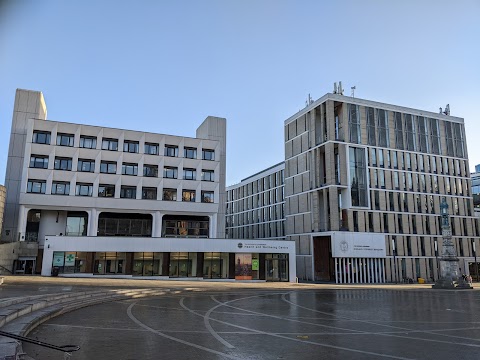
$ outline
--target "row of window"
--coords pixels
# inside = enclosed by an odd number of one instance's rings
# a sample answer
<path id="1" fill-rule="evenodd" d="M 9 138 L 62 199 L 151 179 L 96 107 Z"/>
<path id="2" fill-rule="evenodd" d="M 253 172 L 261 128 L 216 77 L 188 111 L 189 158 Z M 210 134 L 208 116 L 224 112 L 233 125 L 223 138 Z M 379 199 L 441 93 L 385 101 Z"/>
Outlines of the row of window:
<path id="1" fill-rule="evenodd" d="M 236 200 L 245 197 L 249 195 L 254 195 L 260 192 L 268 190 L 279 186 L 283 186 L 284 182 L 284 169 L 274 173 L 253 181 L 242 186 L 227 191 L 227 201 Z"/>
<path id="2" fill-rule="evenodd" d="M 395 147 L 400 150 L 418 151 L 420 152 L 438 154 L 446 153 L 447 156 L 465 157 L 465 142 L 462 124 L 446 121 L 442 121 L 444 125 L 446 145 L 446 152 L 442 152 L 440 137 L 440 120 L 437 119 L 394 112 L 393 117 L 395 140 Z M 381 109 L 376 109 L 369 107 L 365 107 L 366 116 L 367 142 L 368 145 L 384 147 L 390 147 L 388 111 Z M 360 106 L 348 103 L 348 114 L 350 134 L 349 141 L 353 143 L 361 143 Z M 335 117 L 336 128 L 340 129 L 340 125 L 339 120 Z"/>
<path id="3" fill-rule="evenodd" d="M 30 168 L 37 168 L 48 169 L 49 156 L 35 155 L 31 155 L 30 162 Z M 72 171 L 72 158 L 55 157 L 54 168 L 56 170 Z M 84 172 L 94 172 L 95 168 L 95 160 L 91 159 L 78 159 L 77 167 L 77 171 Z M 100 166 L 100 173 L 113 174 L 117 174 L 117 162 L 105 161 L 101 161 Z M 122 175 L 127 175 L 138 176 L 138 164 L 134 163 L 124 163 L 122 165 Z M 143 164 L 143 176 L 148 177 L 158 177 L 158 165 Z M 183 180 L 197 180 L 197 173 L 196 169 L 188 168 L 183 168 Z M 178 168 L 165 166 L 163 173 L 163 177 L 177 179 L 178 177 Z M 215 181 L 214 171 L 210 170 L 202 169 L 201 176 L 201 181 Z"/>
<path id="4" fill-rule="evenodd" d="M 46 180 L 28 180 L 27 187 L 27 192 L 29 193 L 46 194 Z M 70 182 L 64 182 L 54 181 L 52 184 L 51 194 L 58 195 L 70 195 Z M 77 196 L 93 196 L 93 183 L 77 183 L 75 194 Z M 98 188 L 98 197 L 115 197 L 115 185 L 111 184 L 100 184 Z M 137 198 L 137 186 L 123 186 L 122 184 L 120 191 L 120 198 L 135 199 Z M 142 199 L 158 200 L 157 195 L 157 188 L 153 187 L 142 187 Z M 177 201 L 177 189 L 172 189 L 164 188 L 163 193 L 162 200 L 171 201 Z M 192 202 L 196 202 L 196 190 L 183 189 L 182 192 L 182 201 Z M 214 202 L 214 191 L 201 191 L 201 202 L 210 203 Z"/>
<path id="5" fill-rule="evenodd" d="M 32 143 L 45 144 L 51 145 L 51 133 L 46 131 L 34 131 Z M 58 133 L 56 144 L 58 146 L 64 146 L 73 147 L 75 134 Z M 97 137 L 81 135 L 79 145 L 80 148 L 97 149 Z M 103 150 L 118 151 L 118 139 L 102 138 L 101 149 Z M 139 153 L 140 142 L 136 141 L 124 140 L 123 145 L 123 151 L 131 153 Z M 144 145 L 144 154 L 159 155 L 159 143 L 150 143 L 146 142 Z M 178 146 L 174 145 L 165 145 L 164 150 L 164 156 L 178 157 Z M 184 158 L 197 159 L 197 148 L 191 147 L 184 147 Z M 211 149 L 202 149 L 202 160 L 215 160 L 215 151 Z"/>
<path id="6" fill-rule="evenodd" d="M 374 167 L 381 167 L 432 173 L 437 173 L 449 175 L 450 174 L 458 176 L 467 176 L 468 172 L 467 167 L 467 163 L 465 160 L 451 159 L 444 157 L 443 158 L 432 155 L 431 156 L 427 155 L 405 152 L 406 153 L 401 152 L 372 148 L 370 148 L 368 165 Z"/>

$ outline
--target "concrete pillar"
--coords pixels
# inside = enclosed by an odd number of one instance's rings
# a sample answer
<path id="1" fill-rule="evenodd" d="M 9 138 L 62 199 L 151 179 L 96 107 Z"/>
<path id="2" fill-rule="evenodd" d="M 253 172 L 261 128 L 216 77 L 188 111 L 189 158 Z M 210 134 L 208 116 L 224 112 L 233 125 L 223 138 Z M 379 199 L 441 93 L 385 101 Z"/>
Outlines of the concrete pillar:
<path id="1" fill-rule="evenodd" d="M 94 208 L 92 208 L 88 213 L 88 227 L 87 236 L 97 236 L 98 226 L 98 219 L 99 215 L 98 211 Z"/>
<path id="2" fill-rule="evenodd" d="M 18 217 L 18 221 L 17 226 L 18 232 L 15 236 L 14 241 L 25 241 L 26 227 L 28 211 L 31 209 L 21 205 L 19 207 Z"/>
<path id="3" fill-rule="evenodd" d="M 162 235 L 162 224 L 163 214 L 159 211 L 155 211 L 157 212 L 152 213 L 152 237 L 161 237 Z"/>

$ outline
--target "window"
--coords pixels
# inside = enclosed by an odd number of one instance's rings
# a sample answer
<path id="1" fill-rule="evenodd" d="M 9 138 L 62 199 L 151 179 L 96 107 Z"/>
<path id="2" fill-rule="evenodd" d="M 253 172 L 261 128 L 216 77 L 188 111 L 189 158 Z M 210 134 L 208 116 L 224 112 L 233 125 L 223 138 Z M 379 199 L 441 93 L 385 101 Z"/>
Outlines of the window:
<path id="1" fill-rule="evenodd" d="M 156 200 L 157 198 L 157 188 L 147 187 L 143 187 L 142 190 L 142 199 L 147 199 Z"/>
<path id="2" fill-rule="evenodd" d="M 48 156 L 36 155 L 31 155 L 30 162 L 30 168 L 38 168 L 47 169 L 48 167 L 48 160 L 49 160 Z"/>
<path id="3" fill-rule="evenodd" d="M 118 149 L 118 141 L 117 139 L 103 138 L 102 141 L 102 150 L 106 150 L 117 151 Z"/>
<path id="4" fill-rule="evenodd" d="M 213 203 L 214 201 L 214 192 L 212 191 L 203 191 L 201 192 L 202 196 L 202 202 L 207 203 Z"/>
<path id="5" fill-rule="evenodd" d="M 74 135 L 72 134 L 68 134 L 58 133 L 57 136 L 57 141 L 56 145 L 61 146 L 66 146 L 73 147 L 74 145 Z"/>
<path id="6" fill-rule="evenodd" d="M 358 106 L 353 104 L 348 104 L 349 127 L 350 131 L 350 142 L 355 143 L 361 143 L 361 139 L 360 118 L 358 108 Z"/>
<path id="7" fill-rule="evenodd" d="M 418 150 L 421 152 L 428 153 L 429 151 L 428 133 L 428 129 L 426 121 L 427 120 L 425 117 L 421 116 L 417 116 L 418 132 Z"/>
<path id="8" fill-rule="evenodd" d="M 202 159 L 205 160 L 209 160 L 213 161 L 215 157 L 214 154 L 215 154 L 214 150 L 206 149 L 202 149 Z"/>
<path id="9" fill-rule="evenodd" d="M 197 150 L 196 148 L 186 147 L 184 149 L 184 156 L 185 158 L 196 159 L 197 155 Z"/>
<path id="10" fill-rule="evenodd" d="M 175 157 L 179 156 L 178 155 L 178 146 L 169 145 L 165 145 L 164 154 L 164 156 Z"/>
<path id="11" fill-rule="evenodd" d="M 158 155 L 159 153 L 159 144 L 157 143 L 145 143 L 144 148 L 144 153 L 147 154 L 154 155 Z"/>
<path id="12" fill-rule="evenodd" d="M 50 140 L 51 134 L 50 132 L 38 131 L 34 131 L 33 134 L 33 138 L 32 142 L 34 143 L 43 144 L 50 144 Z"/>
<path id="13" fill-rule="evenodd" d="M 214 171 L 212 170 L 207 170 L 203 169 L 201 175 L 202 181 L 214 181 Z"/>
<path id="14" fill-rule="evenodd" d="M 439 120 L 430 118 L 429 121 L 430 139 L 431 147 L 430 151 L 435 154 L 441 154 L 440 135 L 439 124 Z"/>
<path id="15" fill-rule="evenodd" d="M 93 190 L 93 184 L 85 183 L 77 183 L 76 186 L 76 195 L 79 196 L 92 196 Z"/>
<path id="16" fill-rule="evenodd" d="M 386 110 L 381 109 L 377 109 L 378 132 L 378 146 L 384 147 L 388 147 L 390 146 L 389 137 L 388 116 L 388 114 Z"/>
<path id="17" fill-rule="evenodd" d="M 136 187 L 132 186 L 121 186 L 120 198 L 136 199 Z"/>
<path id="18" fill-rule="evenodd" d="M 70 158 L 59 157 L 55 157 L 54 165 L 54 169 L 57 170 L 71 171 L 72 169 L 72 159 Z"/>
<path id="19" fill-rule="evenodd" d="M 196 170 L 194 169 L 186 168 L 183 170 L 184 172 L 183 178 L 186 180 L 196 180 Z"/>
<path id="20" fill-rule="evenodd" d="M 195 202 L 195 190 L 183 190 L 182 193 L 182 201 L 191 202 Z"/>
<path id="21" fill-rule="evenodd" d="M 44 180 L 28 180 L 27 187 L 27 193 L 34 193 L 45 194 L 46 188 L 46 181 Z"/>
<path id="22" fill-rule="evenodd" d="M 402 114 L 395 111 L 394 116 L 395 132 L 395 136 L 396 148 L 400 150 L 404 150 L 403 129 L 402 118 Z"/>
<path id="23" fill-rule="evenodd" d="M 129 175 L 136 176 L 138 173 L 138 164 L 132 163 L 122 163 L 122 174 L 125 175 Z"/>
<path id="24" fill-rule="evenodd" d="M 55 181 L 52 183 L 52 187 L 51 194 L 62 195 L 69 195 L 70 191 L 70 183 L 66 182 L 59 182 Z"/>
<path id="25" fill-rule="evenodd" d="M 96 149 L 97 139 L 96 137 L 80 135 L 80 142 L 79 147 L 81 148 Z"/>
<path id="26" fill-rule="evenodd" d="M 370 107 L 366 107 L 367 129 L 368 146 L 369 145 L 376 146 L 376 130 L 374 118 L 374 109 Z"/>
<path id="27" fill-rule="evenodd" d="M 176 179 L 178 176 L 178 171 L 177 167 L 164 167 L 164 172 L 163 177 L 165 178 L 169 178 Z"/>
<path id="28" fill-rule="evenodd" d="M 115 162 L 105 161 L 101 161 L 100 168 L 100 173 L 103 173 L 116 174 L 117 170 L 117 163 Z"/>
<path id="29" fill-rule="evenodd" d="M 415 151 L 416 151 L 416 134 L 415 117 L 409 114 L 404 114 L 405 125 L 405 129 L 404 129 L 406 136 L 406 150 Z"/>
<path id="30" fill-rule="evenodd" d="M 156 165 L 149 165 L 145 164 L 143 167 L 143 176 L 148 177 L 158 177 L 158 166 Z"/>
<path id="31" fill-rule="evenodd" d="M 368 206 L 368 201 L 367 196 L 366 165 L 365 152 L 363 148 L 349 147 L 350 158 L 349 156 L 351 194 L 352 206 Z"/>
<path id="32" fill-rule="evenodd" d="M 79 159 L 78 162 L 77 171 L 84 172 L 94 172 L 95 164 L 95 160 L 85 159 Z"/>
<path id="33" fill-rule="evenodd" d="M 125 152 L 134 153 L 138 153 L 139 151 L 139 142 L 133 141 L 125 140 L 123 146 L 123 151 Z"/>
<path id="34" fill-rule="evenodd" d="M 164 188 L 163 191 L 163 200 L 168 201 L 176 201 L 177 199 L 177 190 L 175 189 Z"/>
<path id="35" fill-rule="evenodd" d="M 100 184 L 98 190 L 98 197 L 114 197 L 115 195 L 115 185 L 107 184 Z"/>

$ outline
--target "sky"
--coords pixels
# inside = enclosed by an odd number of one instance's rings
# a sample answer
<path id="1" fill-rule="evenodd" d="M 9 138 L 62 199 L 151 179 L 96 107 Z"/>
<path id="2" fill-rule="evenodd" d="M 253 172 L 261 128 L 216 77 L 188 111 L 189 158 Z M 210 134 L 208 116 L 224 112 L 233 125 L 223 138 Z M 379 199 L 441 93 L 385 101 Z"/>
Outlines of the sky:
<path id="1" fill-rule="evenodd" d="M 198 126 L 209 115 L 227 118 L 227 185 L 232 185 L 253 174 L 284 160 L 283 124 L 286 119 L 304 107 L 309 93 L 315 100 L 333 90 L 333 82 L 342 81 L 346 96 L 355 85 L 355 97 L 435 112 L 450 103 L 451 115 L 465 118 L 470 168 L 480 163 L 480 25 L 480 1 L 407 0 L 397 1 L 363 0 L 312 1 L 302 0 L 209 0 L 133 1 L 111 0 L 56 1 L 52 0 L 0 0 L 0 183 L 4 180 L 15 93 L 16 88 L 43 91 L 50 120 L 61 121 L 193 137 Z"/>

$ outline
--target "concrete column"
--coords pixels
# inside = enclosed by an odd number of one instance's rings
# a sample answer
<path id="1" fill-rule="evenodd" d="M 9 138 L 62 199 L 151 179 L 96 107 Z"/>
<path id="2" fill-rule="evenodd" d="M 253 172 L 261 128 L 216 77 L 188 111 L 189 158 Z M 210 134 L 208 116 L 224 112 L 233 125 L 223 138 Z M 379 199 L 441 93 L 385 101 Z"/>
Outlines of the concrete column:
<path id="1" fill-rule="evenodd" d="M 155 211 L 157 212 L 152 213 L 152 221 L 153 219 L 152 226 L 152 237 L 161 237 L 162 233 L 162 224 L 163 214 L 159 211 Z"/>
<path id="2" fill-rule="evenodd" d="M 13 235 L 15 236 L 14 241 L 25 241 L 26 227 L 28 211 L 31 209 L 21 205 L 19 207 L 17 229 L 18 229 L 18 233 Z"/>
<path id="3" fill-rule="evenodd" d="M 88 227 L 87 236 L 97 236 L 98 226 L 98 211 L 94 208 L 92 208 L 88 213 Z"/>
<path id="4" fill-rule="evenodd" d="M 210 218 L 209 225 L 210 229 L 209 230 L 209 237 L 212 238 L 216 238 L 217 236 L 217 216 L 215 215 L 209 215 L 209 220 Z"/>

